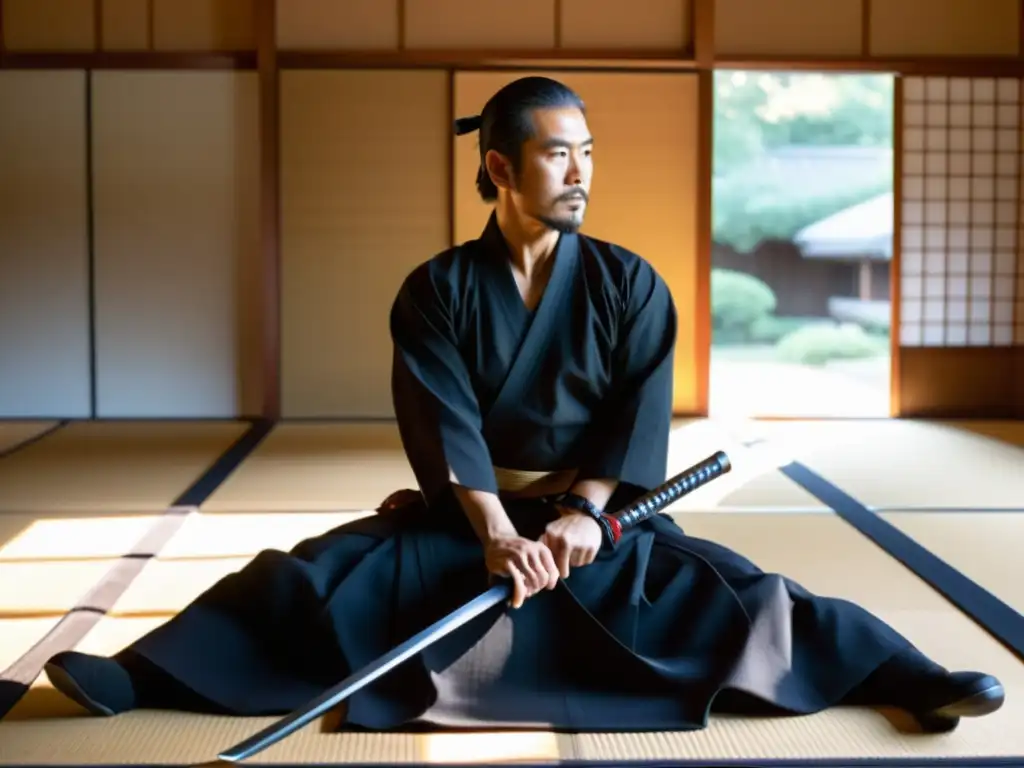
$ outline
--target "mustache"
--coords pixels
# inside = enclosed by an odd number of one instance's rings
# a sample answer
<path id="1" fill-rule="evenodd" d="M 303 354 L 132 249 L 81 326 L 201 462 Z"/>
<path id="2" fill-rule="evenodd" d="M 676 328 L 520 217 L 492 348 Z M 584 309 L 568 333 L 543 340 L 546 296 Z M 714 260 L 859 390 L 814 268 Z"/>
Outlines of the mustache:
<path id="1" fill-rule="evenodd" d="M 582 200 L 585 202 L 589 202 L 589 196 L 583 189 L 575 189 L 565 193 L 558 197 L 556 201 L 563 201 Z"/>

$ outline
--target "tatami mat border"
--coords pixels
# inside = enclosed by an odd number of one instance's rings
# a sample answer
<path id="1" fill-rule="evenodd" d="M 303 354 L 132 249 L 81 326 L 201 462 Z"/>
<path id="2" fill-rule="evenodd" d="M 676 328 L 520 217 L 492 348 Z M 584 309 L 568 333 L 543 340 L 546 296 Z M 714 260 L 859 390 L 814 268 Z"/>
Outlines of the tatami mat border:
<path id="1" fill-rule="evenodd" d="M 73 648 L 111 608 L 152 558 L 156 557 L 185 521 L 186 517 L 207 499 L 266 437 L 274 426 L 272 422 L 260 420 L 250 422 L 250 427 L 188 488 L 181 493 L 128 553 L 124 553 L 113 566 L 58 623 L 55 627 L 0 675 L 0 720 L 15 706 L 41 672 L 46 661 L 56 653 Z"/>
<path id="2" fill-rule="evenodd" d="M 1024 661 L 1024 616 L 974 581 L 856 500 L 851 496 L 803 464 L 795 461 L 780 468 L 783 473 L 809 493 L 830 507 L 845 521 L 922 579 Z"/>
<path id="3" fill-rule="evenodd" d="M 10 446 L 5 449 L 0 450 L 0 459 L 5 458 L 46 438 L 68 425 L 70 420 L 62 420 L 47 428 Z"/>

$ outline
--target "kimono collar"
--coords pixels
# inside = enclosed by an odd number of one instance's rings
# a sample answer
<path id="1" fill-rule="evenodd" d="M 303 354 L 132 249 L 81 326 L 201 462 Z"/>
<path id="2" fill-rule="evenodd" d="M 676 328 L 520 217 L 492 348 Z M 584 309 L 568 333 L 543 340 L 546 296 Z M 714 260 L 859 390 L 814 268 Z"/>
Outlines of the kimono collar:
<path id="1" fill-rule="evenodd" d="M 496 213 L 492 212 L 480 237 L 480 241 L 486 253 L 498 257 L 507 262 L 511 255 L 508 245 L 504 238 L 497 221 Z M 555 251 L 555 265 L 566 266 L 573 260 L 573 256 L 578 248 L 578 235 L 562 233 L 559 238 Z"/>

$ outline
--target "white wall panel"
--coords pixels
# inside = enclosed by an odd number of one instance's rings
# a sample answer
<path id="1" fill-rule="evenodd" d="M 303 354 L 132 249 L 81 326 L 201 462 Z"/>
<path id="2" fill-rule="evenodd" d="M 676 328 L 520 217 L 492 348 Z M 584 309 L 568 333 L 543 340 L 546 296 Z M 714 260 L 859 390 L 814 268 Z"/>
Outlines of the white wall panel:
<path id="1" fill-rule="evenodd" d="M 27 417 L 88 417 L 90 412 L 88 232 L 86 166 L 86 83 L 84 73 L 45 71 L 0 71 L 0 300 L 0 418 Z"/>
<path id="2" fill-rule="evenodd" d="M 230 417 L 255 413 L 259 394 L 259 326 L 256 300 L 259 288 L 259 174 L 257 82 L 252 72 L 99 72 L 94 85 L 94 172 L 98 415 L 105 417 Z"/>

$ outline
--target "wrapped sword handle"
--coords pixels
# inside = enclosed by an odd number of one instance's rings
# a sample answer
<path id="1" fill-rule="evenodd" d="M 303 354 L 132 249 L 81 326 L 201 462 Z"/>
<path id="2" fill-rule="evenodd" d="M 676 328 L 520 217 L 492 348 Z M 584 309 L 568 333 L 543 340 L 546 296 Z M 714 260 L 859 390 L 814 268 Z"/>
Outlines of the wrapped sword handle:
<path id="1" fill-rule="evenodd" d="M 600 524 L 606 540 L 613 547 L 618 544 L 625 532 L 653 516 L 675 501 L 708 483 L 715 478 L 730 471 L 732 467 L 730 459 L 723 451 L 719 451 L 667 480 L 622 509 L 613 513 L 601 512 L 588 500 L 574 494 L 566 494 L 558 502 L 588 514 Z"/>

